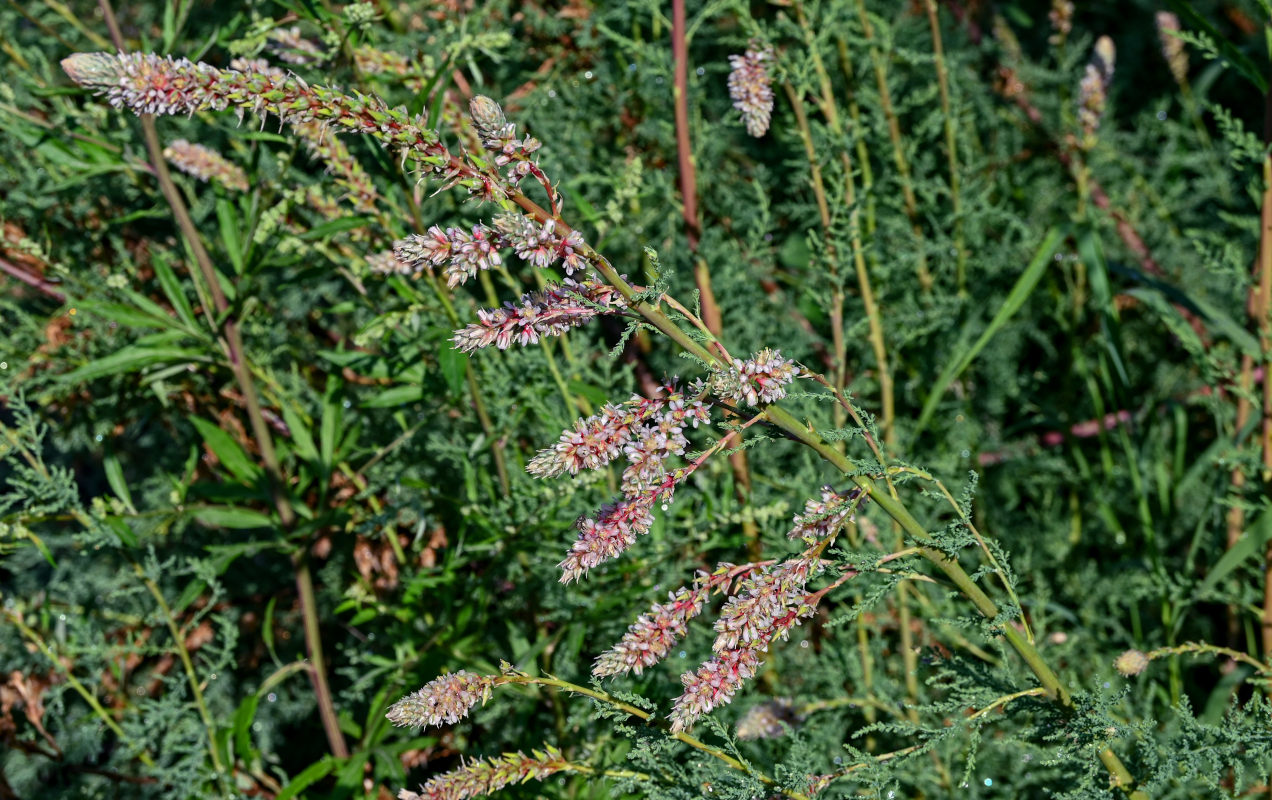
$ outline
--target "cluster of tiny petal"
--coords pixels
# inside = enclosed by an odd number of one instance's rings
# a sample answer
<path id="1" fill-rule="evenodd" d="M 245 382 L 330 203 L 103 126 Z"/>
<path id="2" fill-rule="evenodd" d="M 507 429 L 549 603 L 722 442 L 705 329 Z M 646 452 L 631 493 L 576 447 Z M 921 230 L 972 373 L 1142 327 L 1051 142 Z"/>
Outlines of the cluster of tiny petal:
<path id="1" fill-rule="evenodd" d="M 367 265 L 372 272 L 383 274 L 414 274 L 416 270 L 398 260 L 392 250 L 386 250 L 366 256 Z"/>
<path id="2" fill-rule="evenodd" d="M 470 114 L 482 145 L 495 156 L 496 165 L 502 167 L 514 161 L 529 161 L 530 157 L 541 147 L 541 142 L 527 135 L 524 139 L 517 139 L 516 125 L 508 122 L 500 106 L 490 98 L 478 94 L 470 102 Z M 528 173 L 528 169 L 515 171 L 510 177 L 523 177 Z"/>
<path id="3" fill-rule="evenodd" d="M 1107 95 L 1114 69 L 1116 51 L 1111 38 L 1102 35 L 1096 43 L 1091 61 L 1087 64 L 1079 87 L 1078 108 L 1078 116 L 1082 134 L 1081 145 L 1086 149 L 1094 145 L 1096 134 L 1107 103 Z"/>
<path id="4" fill-rule="evenodd" d="M 669 592 L 669 603 L 655 605 L 635 621 L 617 644 L 597 658 L 593 670 L 594 676 L 603 677 L 632 672 L 637 674 L 663 660 L 674 644 L 686 635 L 688 621 L 700 614 L 709 593 L 713 591 L 727 592 L 735 578 L 753 568 L 749 565 L 739 568 L 723 562 L 711 573 L 700 571 L 692 586 Z"/>
<path id="5" fill-rule="evenodd" d="M 755 406 L 775 402 L 786 396 L 785 386 L 797 377 L 799 370 L 793 361 L 781 357 L 780 351 L 766 348 L 745 361 L 735 359 L 732 367 L 713 374 L 710 384 L 711 392 L 723 400 Z"/>
<path id="6" fill-rule="evenodd" d="M 427 263 L 434 265 L 444 265 L 443 273 L 449 286 L 453 288 L 476 276 L 479 271 L 498 268 L 502 263 L 500 251 L 507 244 L 498 232 L 479 223 L 468 231 L 453 227 L 443 229 L 438 226 L 431 226 L 425 235 L 414 234 L 395 243 L 395 252 L 404 263 L 419 265 Z"/>
<path id="7" fill-rule="evenodd" d="M 736 594 L 726 601 L 714 626 L 717 636 L 712 648 L 718 653 L 741 648 L 765 649 L 774 638 L 783 638 L 798 619 L 812 614 L 812 608 L 805 602 L 807 597 L 806 586 L 812 570 L 817 564 L 816 559 L 796 558 L 761 572 L 745 580 Z"/>
<path id="8" fill-rule="evenodd" d="M 272 113 L 291 125 L 322 120 L 339 131 L 366 134 L 432 172 L 458 180 L 470 178 L 451 175 L 453 158 L 420 116 L 413 118 L 402 108 L 389 108 L 381 99 L 360 94 L 346 95 L 325 87 L 312 87 L 294 76 L 284 76 L 277 69 L 257 70 L 254 62 L 241 62 L 250 69 L 219 70 L 209 65 L 143 53 L 76 53 L 61 62 L 64 69 L 74 82 L 103 94 L 116 107 L 129 109 L 137 113 L 180 114 L 231 108 L 260 115 Z"/>
<path id="9" fill-rule="evenodd" d="M 1155 20 L 1163 55 L 1176 82 L 1182 85 L 1186 82 L 1189 64 L 1188 56 L 1182 41 L 1176 34 L 1181 30 L 1178 18 L 1174 13 L 1166 11 L 1160 11 L 1156 13 Z"/>
<path id="10" fill-rule="evenodd" d="M 768 66 L 774 56 L 772 48 L 753 43 L 743 55 L 731 55 L 729 59 L 732 70 L 728 78 L 728 87 L 734 108 L 740 111 L 748 134 L 754 137 L 762 137 L 768 129 L 774 104 L 774 98 Z"/>
<path id="11" fill-rule="evenodd" d="M 729 703 L 744 681 L 753 678 L 762 662 L 762 653 L 754 648 L 724 651 L 705 663 L 695 671 L 681 675 L 684 693 L 677 699 L 669 718 L 672 733 L 680 733 L 691 727 L 698 718 L 715 708 Z"/>
<path id="12" fill-rule="evenodd" d="M 835 492 L 831 486 L 822 486 L 820 499 L 807 500 L 803 515 L 795 515 L 794 525 L 788 534 L 790 539 L 819 540 L 835 534 L 844 522 L 854 519 L 855 511 L 862 494 L 861 490 L 855 487 L 842 494 Z"/>
<path id="13" fill-rule="evenodd" d="M 565 560 L 561 562 L 563 583 L 578 578 L 589 569 L 620 554 L 635 541 L 636 536 L 647 533 L 654 520 L 651 507 L 660 502 L 665 510 L 678 486 L 701 462 L 669 470 L 667 463 L 672 455 L 683 455 L 688 442 L 683 430 L 709 421 L 710 405 L 669 384 L 664 398 L 634 398 L 622 408 L 610 407 L 564 432 L 555 447 L 540 452 L 527 468 L 542 478 L 609 464 L 620 448 L 630 463 L 623 475 L 621 500 L 603 507 L 596 517 L 584 519 L 578 524 L 579 536 Z M 701 393 L 700 382 L 689 387 L 696 395 Z"/>
<path id="14" fill-rule="evenodd" d="M 396 726 L 417 728 L 455 723 L 466 716 L 478 702 L 485 703 L 488 699 L 495 681 L 494 677 L 478 675 L 462 669 L 435 679 L 391 706 L 386 716 Z"/>
<path id="15" fill-rule="evenodd" d="M 628 499 L 605 505 L 595 517 L 581 520 L 578 524 L 579 535 L 567 556 L 559 565 L 562 570 L 561 582 L 576 580 L 590 569 L 619 555 L 634 543 L 637 536 L 648 532 L 654 521 L 652 507 L 657 498 L 653 492 L 644 496 Z"/>
<path id="16" fill-rule="evenodd" d="M 298 65 L 313 64 L 323 61 L 326 57 L 323 51 L 318 45 L 302 36 L 298 27 L 277 28 L 269 32 L 270 48 L 280 60 L 286 63 Z"/>
<path id="17" fill-rule="evenodd" d="M 347 189 L 354 206 L 360 212 L 369 213 L 375 210 L 378 195 L 373 183 L 359 162 L 354 158 L 346 145 L 329 129 L 329 125 L 317 122 L 293 124 L 294 129 L 304 143 L 311 156 L 326 165 L 327 171 L 335 176 L 338 184 Z"/>
<path id="18" fill-rule="evenodd" d="M 625 307 L 625 301 L 611 286 L 590 280 L 579 282 L 567 278 L 561 285 L 550 288 L 543 292 L 523 295 L 517 303 L 506 302 L 502 308 L 477 310 L 478 321 L 456 332 L 452 339 L 457 349 L 467 352 L 493 345 L 500 349 L 506 349 L 514 343 L 521 345 L 537 343 L 540 337 L 558 335 L 583 324 L 600 315 L 614 313 Z"/>
<path id="19" fill-rule="evenodd" d="M 533 751 L 529 757 L 519 752 L 505 754 L 499 757 L 470 762 L 459 768 L 432 778 L 422 786 L 420 792 L 401 789 L 397 800 L 464 800 L 489 795 L 508 786 L 532 780 L 542 780 L 556 773 L 575 770 L 575 766 L 565 759 L 559 750 L 547 745 L 543 751 Z"/>
<path id="20" fill-rule="evenodd" d="M 165 159 L 178 169 L 204 182 L 215 181 L 229 189 L 240 191 L 247 191 L 249 186 L 246 174 L 243 169 L 227 160 L 217 152 L 202 145 L 191 143 L 184 139 L 177 139 L 166 147 L 163 152 Z"/>
<path id="21" fill-rule="evenodd" d="M 493 224 L 510 246 L 514 249 L 518 256 L 535 267 L 547 268 L 557 261 L 561 254 L 563 239 L 555 233 L 556 222 L 551 219 L 541 225 L 531 218 L 520 214 L 501 214 L 494 219 Z"/>
<path id="22" fill-rule="evenodd" d="M 645 669 L 659 663 L 687 633 L 687 622 L 702 611 L 708 591 L 708 586 L 697 585 L 669 593 L 669 601 L 664 604 L 654 604 L 648 613 L 643 614 L 629 627 L 627 632 L 615 646 L 598 657 L 593 668 L 593 675 L 603 677 L 632 672 L 638 675 Z"/>
<path id="23" fill-rule="evenodd" d="M 1065 41 L 1071 31 L 1074 11 L 1074 4 L 1069 0 L 1052 0 L 1051 10 L 1048 15 L 1051 26 L 1053 32 L 1049 40 L 1052 45 L 1060 45 Z"/>
<path id="24" fill-rule="evenodd" d="M 598 469 L 608 464 L 622 452 L 622 446 L 628 439 L 632 425 L 637 419 L 636 415 L 625 408 L 608 404 L 595 415 L 576 421 L 574 427 L 563 431 L 556 445 L 551 448 L 542 450 L 527 464 L 527 471 L 539 478 L 555 477 L 567 472 L 575 475 L 582 469 Z"/>
<path id="25" fill-rule="evenodd" d="M 749 740 L 775 738 L 782 736 L 788 727 L 794 726 L 799 720 L 799 716 L 790 700 L 785 698 L 775 698 L 757 704 L 749 709 L 735 727 L 738 739 Z"/>

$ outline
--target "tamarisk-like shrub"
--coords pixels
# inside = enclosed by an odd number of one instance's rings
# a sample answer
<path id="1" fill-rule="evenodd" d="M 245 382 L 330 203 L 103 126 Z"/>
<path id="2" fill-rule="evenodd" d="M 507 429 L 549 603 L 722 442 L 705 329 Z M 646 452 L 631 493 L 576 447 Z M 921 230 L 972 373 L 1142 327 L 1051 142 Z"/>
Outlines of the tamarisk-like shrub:
<path id="1" fill-rule="evenodd" d="M 1052 3 L 1049 58 L 1064 66 L 1069 45 L 1092 50 L 1081 76 L 1031 70 L 1005 18 L 968 21 L 968 36 L 994 38 L 992 88 L 971 92 L 977 64 L 942 45 L 944 6 L 931 0 L 889 20 L 864 0 L 769 9 L 711 8 L 690 22 L 675 0 L 668 65 L 646 57 L 644 18 L 617 11 L 586 31 L 618 47 L 620 69 L 547 90 L 558 52 L 520 89 L 478 72 L 448 85 L 460 57 L 384 53 L 362 38 L 378 8 L 354 3 L 332 36 L 276 27 L 255 39 L 299 75 L 252 56 L 222 67 L 149 53 L 76 53 L 61 62 L 69 79 L 122 111 L 184 117 L 233 110 L 246 130 L 276 125 L 338 189 L 296 186 L 264 213 L 251 204 L 253 242 L 297 225 L 291 204 L 316 210 L 324 233 L 357 232 L 303 252 L 328 257 L 369 307 L 346 327 L 351 302 L 301 317 L 342 347 L 321 355 L 337 368 L 317 404 L 282 403 L 293 376 L 245 360 L 239 324 L 256 313 L 237 282 L 228 300 L 193 236 L 190 258 L 204 268 L 199 308 L 238 385 L 219 394 L 242 406 L 253 426 L 246 448 L 204 421 L 196 426 L 212 463 L 268 515 L 191 502 L 192 514 L 235 531 L 268 524 L 289 538 L 309 663 L 282 669 L 309 674 L 331 755 L 302 776 L 349 796 L 388 792 L 362 763 L 387 762 L 400 800 L 482 797 L 530 780 L 582 793 L 743 798 L 1021 793 L 1053 788 L 1070 797 L 1180 797 L 1202 785 L 1234 794 L 1263 786 L 1269 742 L 1256 724 L 1271 669 L 1253 641 L 1258 600 L 1234 581 L 1259 506 L 1243 476 L 1257 471 L 1242 437 L 1257 428 L 1256 370 L 1269 348 L 1204 298 L 1177 291 L 1136 226 L 1166 216 L 1161 195 L 1106 189 L 1118 149 L 1113 38 L 1086 36 L 1077 4 Z M 362 579 L 331 604 L 361 624 L 381 615 L 395 619 L 401 647 L 360 638 L 338 676 L 350 692 L 383 683 L 356 720 L 327 687 L 308 560 L 330 554 L 348 497 L 367 504 L 349 560 Z M 677 105 L 674 125 L 593 115 L 602 145 L 625 143 L 624 177 L 602 194 L 592 184 L 590 137 L 549 135 L 588 117 L 572 106 L 586 92 L 688 100 L 692 87 L 699 114 Z M 234 710 L 234 735 L 218 728 L 187 657 L 185 666 L 221 788 L 241 781 L 285 792 L 244 749 L 258 697 Z M 227 230 L 234 217 L 225 195 L 256 191 L 244 168 L 182 138 L 164 152 L 179 171 L 219 183 L 213 212 Z M 397 428 L 356 460 L 339 449 L 362 430 L 341 431 L 340 382 L 395 387 L 358 408 L 387 409 Z M 453 475 L 368 487 L 365 474 L 422 430 L 456 467 Z M 426 631 L 436 613 L 484 613 L 463 593 L 487 571 L 503 606 L 525 605 L 498 635 Z M 1198 399 L 1154 394 L 1152 409 L 1126 410 L 1126 389 L 1186 366 L 1224 379 Z M 1225 558 L 1210 574 L 1174 575 L 1163 528 L 1192 531 L 1187 570 L 1204 551 L 1219 508 L 1226 516 Z M 991 503 L 977 505 L 978 470 L 1013 460 L 1050 471 L 1036 492 L 996 477 Z M 1034 220 L 1008 170 L 1038 158 L 1060 174 Z M 1205 699 L 1185 693 L 1181 657 L 1224 658 L 1231 671 Z M 1164 71 L 1186 93 L 1189 69 L 1177 20 L 1159 20 Z M 1201 602 L 1228 616 L 1214 643 L 1182 641 L 1183 615 Z M 1006 386 L 1007 365 L 1035 358 L 1072 366 L 1076 379 L 1050 390 L 1046 368 Z M 1249 268 L 1218 239 L 1196 243 L 1212 273 L 1247 280 Z M 1124 342 L 1156 326 L 1187 353 L 1159 364 Z M 1186 465 L 1199 437 L 1225 472 L 1218 500 Z M 346 91 L 300 76 L 325 63 L 352 69 L 372 87 Z M 472 548 L 489 560 L 466 571 L 452 568 L 471 521 L 499 535 Z M 381 502 L 415 492 L 446 508 L 451 527 Z M 689 32 L 711 40 L 715 60 L 688 78 Z M 385 588 L 405 572 L 426 573 L 396 610 L 383 601 Z M 1104 579 L 1119 558 L 1129 596 L 1071 588 Z M 473 411 L 471 447 L 430 432 Z M 1033 441 L 982 453 L 979 443 L 1043 426 Z M 408 107 L 371 93 L 392 78 L 418 95 Z M 384 8 L 395 28 L 424 31 L 433 17 Z M 235 275 L 248 275 L 261 250 L 225 248 Z M 1253 163 L 1267 157 L 1224 120 L 1235 153 Z M 543 23 L 553 43 L 589 41 L 558 35 L 575 10 Z M 515 717 L 537 740 L 511 741 L 498 722 Z M 527 94 L 554 116 L 528 132 Z M 455 28 L 475 53 L 498 37 Z M 182 294 L 172 310 L 184 326 L 200 318 Z M 132 505 L 113 465 L 106 471 L 121 508 Z M 1137 690 L 1158 670 L 1172 674 L 1144 700 Z M 1069 422 L 1065 405 L 1094 405 L 1090 420 Z M 406 789 L 406 769 L 446 762 Z M 1020 124 L 992 130 L 980 120 L 1010 112 Z M 1169 738 L 1153 728 L 1165 709 L 1177 713 Z M 1028 543 L 1032 523 L 1063 537 Z M 527 8 L 498 22 L 518 25 L 540 12 Z M 936 476 L 968 474 L 960 494 Z M 430 573 L 465 576 L 436 591 Z M 1245 284 L 1257 314 L 1272 304 Z M 1158 436 L 1137 451 L 1137 424 Z M 1221 444 L 1189 432 L 1223 428 Z M 1010 734 L 984 734 L 1010 716 Z M 585 605 L 592 630 L 570 618 Z M 1229 393 L 1242 404 L 1215 412 Z M 1099 458 L 1079 445 L 1099 438 Z"/>

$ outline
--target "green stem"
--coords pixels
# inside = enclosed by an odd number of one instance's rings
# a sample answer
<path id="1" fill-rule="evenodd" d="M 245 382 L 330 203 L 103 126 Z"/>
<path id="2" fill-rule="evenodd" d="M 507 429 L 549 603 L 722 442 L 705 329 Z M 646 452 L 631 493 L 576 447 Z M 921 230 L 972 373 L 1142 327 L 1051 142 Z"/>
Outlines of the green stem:
<path id="1" fill-rule="evenodd" d="M 916 198 L 909 164 L 906 156 L 898 118 L 892 100 L 887 80 L 887 68 L 883 53 L 877 48 L 873 26 L 865 5 L 865 0 L 856 0 L 864 37 L 869 45 L 869 54 L 875 74 L 881 109 L 884 114 L 902 191 L 905 212 L 911 223 L 918 247 L 917 274 L 921 288 L 925 293 L 930 292 L 933 281 L 927 265 L 923 231 L 920 225 Z"/>
<path id="2" fill-rule="evenodd" d="M 205 700 L 200 683 L 182 633 L 176 623 L 171 609 L 157 584 L 145 575 L 139 564 L 133 564 L 137 576 L 141 579 L 156 602 L 164 618 L 165 623 L 173 640 L 173 646 L 182 664 L 197 709 L 205 729 L 211 760 L 219 781 L 224 789 L 226 777 L 226 768 L 221 759 L 217 744 L 216 727 Z"/>
<path id="3" fill-rule="evenodd" d="M 956 278 L 959 294 L 966 293 L 966 267 L 967 255 L 963 235 L 960 183 L 956 127 L 957 121 L 952 109 L 949 87 L 948 71 L 946 66 L 937 5 L 936 0 L 925 0 L 926 7 L 933 43 L 933 52 L 943 116 L 953 222 L 953 232 L 956 255 Z"/>

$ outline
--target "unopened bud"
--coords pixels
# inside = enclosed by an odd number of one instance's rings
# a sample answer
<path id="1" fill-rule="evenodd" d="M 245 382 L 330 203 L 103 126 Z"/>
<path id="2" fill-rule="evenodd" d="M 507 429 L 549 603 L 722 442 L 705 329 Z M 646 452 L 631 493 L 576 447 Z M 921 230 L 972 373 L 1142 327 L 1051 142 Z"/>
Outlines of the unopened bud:
<path id="1" fill-rule="evenodd" d="M 494 131 L 506 125 L 506 118 L 500 105 L 490 98 L 483 95 L 475 95 L 470 102 L 470 111 L 473 122 L 480 132 Z"/>

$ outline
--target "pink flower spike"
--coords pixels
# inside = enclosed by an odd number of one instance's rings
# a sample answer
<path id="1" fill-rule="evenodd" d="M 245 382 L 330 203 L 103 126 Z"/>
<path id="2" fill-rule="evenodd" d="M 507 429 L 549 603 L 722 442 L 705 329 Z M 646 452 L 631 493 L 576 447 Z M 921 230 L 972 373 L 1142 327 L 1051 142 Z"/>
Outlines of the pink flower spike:
<path id="1" fill-rule="evenodd" d="M 728 86 L 734 108 L 740 111 L 748 134 L 754 137 L 761 137 L 768 130 L 774 102 L 768 65 L 773 59 L 774 55 L 771 47 L 752 42 L 744 55 L 731 55 L 729 59 L 732 70 L 728 79 Z"/>
<path id="2" fill-rule="evenodd" d="M 722 652 L 703 664 L 698 670 L 685 674 L 680 678 L 686 691 L 676 700 L 670 717 L 672 733 L 679 733 L 689 729 L 703 715 L 718 707 L 729 703 L 744 681 L 755 675 L 762 661 L 760 652 L 750 648 Z"/>
<path id="3" fill-rule="evenodd" d="M 687 621 L 698 615 L 702 610 L 710 585 L 706 583 L 667 594 L 670 600 L 665 604 L 654 604 L 650 611 L 640 616 L 629 628 L 627 632 L 615 646 L 598 657 L 593 669 L 593 675 L 604 677 L 630 672 L 637 674 L 661 661 L 676 643 L 687 634 Z"/>
<path id="4" fill-rule="evenodd" d="M 453 673 L 436 678 L 417 691 L 401 699 L 390 708 L 386 716 L 395 726 L 416 728 L 458 723 L 479 701 L 484 704 L 489 697 L 496 678 L 474 674 L 463 669 Z"/>
<path id="5" fill-rule="evenodd" d="M 583 519 L 578 526 L 580 534 L 569 554 L 559 565 L 563 571 L 561 582 L 566 583 L 579 578 L 589 569 L 617 556 L 633 543 L 637 535 L 647 533 L 655 520 L 651 508 L 655 495 L 651 493 L 646 497 L 635 499 L 626 499 L 603 507 L 595 519 Z"/>
<path id="6" fill-rule="evenodd" d="M 478 321 L 456 332 L 452 340 L 458 350 L 468 352 L 493 345 L 500 349 L 506 349 L 514 343 L 522 345 L 537 343 L 540 337 L 559 335 L 602 314 L 614 313 L 625 307 L 625 303 L 612 287 L 592 281 L 578 282 L 567 279 L 562 285 L 550 288 L 545 292 L 522 295 L 518 305 L 509 302 L 499 309 L 478 310 Z"/>
<path id="7" fill-rule="evenodd" d="M 536 477 L 545 478 L 556 477 L 565 472 L 576 474 L 582 469 L 592 470 L 603 467 L 620 454 L 622 445 L 628 440 L 631 431 L 629 416 L 621 408 L 607 404 L 598 414 L 577 421 L 574 427 L 563 432 L 558 442 L 554 447 L 542 450 L 527 464 L 527 471 Z"/>

